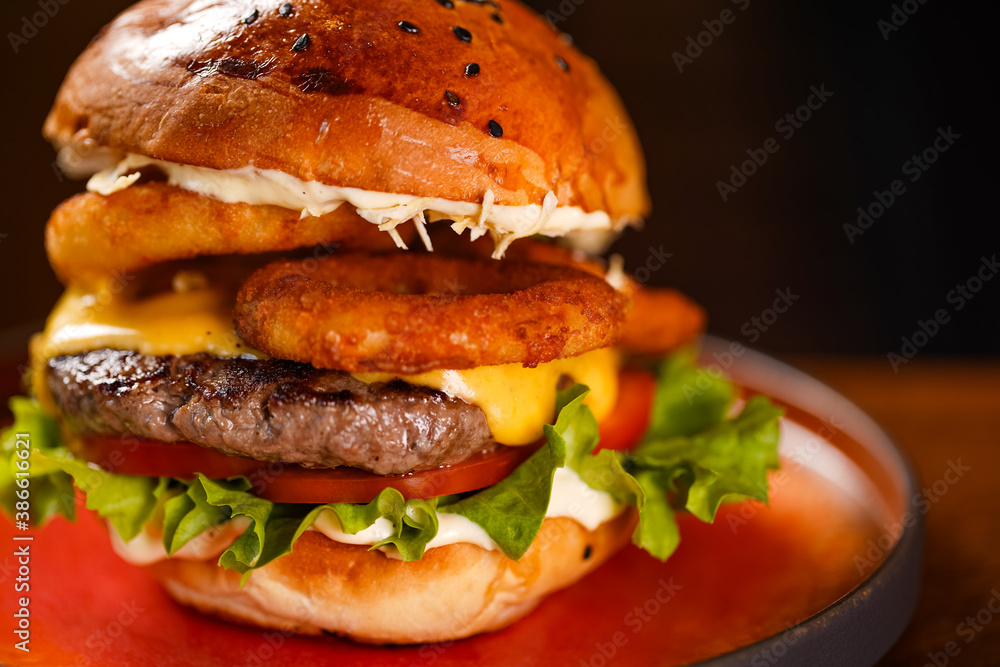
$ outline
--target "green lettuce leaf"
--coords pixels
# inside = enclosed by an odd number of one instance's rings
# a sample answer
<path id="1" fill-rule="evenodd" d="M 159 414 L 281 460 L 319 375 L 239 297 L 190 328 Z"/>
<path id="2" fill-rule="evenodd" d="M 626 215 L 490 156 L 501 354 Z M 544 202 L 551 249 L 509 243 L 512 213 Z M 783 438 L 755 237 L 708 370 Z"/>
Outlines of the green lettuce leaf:
<path id="1" fill-rule="evenodd" d="M 599 441 L 598 423 L 590 409 L 583 402 L 588 391 L 587 387 L 579 384 L 557 394 L 558 417 L 554 426 L 544 428 L 548 441 L 559 440 L 566 450 L 566 465 L 579 475 L 591 488 L 606 492 L 621 504 L 634 505 L 641 509 L 644 501 L 643 490 L 633 476 L 626 472 L 623 466 L 624 460 L 618 453 L 607 449 L 593 453 Z"/>
<path id="2" fill-rule="evenodd" d="M 352 535 L 370 527 L 381 517 L 392 523 L 392 534 L 373 545 L 371 549 L 392 545 L 396 548 L 403 561 L 418 560 L 422 557 L 427 544 L 436 536 L 438 529 L 437 505 L 438 499 L 423 500 L 417 499 L 406 501 L 398 490 L 386 487 L 374 500 L 365 505 L 341 503 L 329 504 L 320 509 L 329 509 L 335 513 L 344 532 Z"/>
<path id="3" fill-rule="evenodd" d="M 230 518 L 229 507 L 217 507 L 207 503 L 207 495 L 202 485 L 198 484 L 185 485 L 183 490 L 164 502 L 162 520 L 162 541 L 167 554 L 172 555 L 192 540 L 207 530 L 223 523 Z"/>
<path id="4" fill-rule="evenodd" d="M 15 450 L 17 434 L 28 434 L 30 441 L 30 502 L 32 510 L 32 523 L 40 525 L 60 513 L 70 519 L 75 517 L 73 485 L 86 493 L 86 506 L 110 522 L 126 541 L 135 537 L 152 515 L 155 508 L 169 487 L 169 479 L 121 475 L 109 473 L 97 466 L 75 459 L 63 445 L 58 422 L 42 410 L 35 400 L 18 397 L 11 400 L 11 408 L 15 418 L 14 424 L 3 433 L 0 449 L 4 457 L 0 479 L 0 496 L 5 511 L 11 512 L 16 489 Z"/>
<path id="5" fill-rule="evenodd" d="M 564 438 L 558 437 L 558 428 L 546 426 L 548 441 L 502 481 L 473 495 L 443 507 L 441 511 L 464 516 L 480 526 L 509 558 L 517 560 L 527 551 L 541 527 L 549 503 L 555 470 L 565 464 L 566 451 Z"/>
<path id="6" fill-rule="evenodd" d="M 632 459 L 636 469 L 664 471 L 669 474 L 659 478 L 662 486 L 680 494 L 683 499 L 683 507 L 702 521 L 711 522 L 722 502 L 729 497 L 736 500 L 750 498 L 767 502 L 767 471 L 778 467 L 778 418 L 784 413 L 762 396 L 754 396 L 746 404 L 738 416 L 721 422 L 696 435 L 647 439 L 635 450 Z"/>
<path id="7" fill-rule="evenodd" d="M 62 471 L 51 461 L 43 457 L 43 453 L 60 447 L 62 443 L 59 424 L 39 407 L 37 401 L 23 397 L 16 397 L 10 400 L 10 407 L 14 417 L 14 423 L 0 434 L 0 508 L 10 516 L 14 516 L 16 498 L 15 494 L 18 489 L 16 473 L 18 459 L 16 449 L 17 434 L 28 434 L 31 447 L 29 454 L 30 505 L 32 523 L 42 525 L 54 516 L 63 515 L 70 519 L 75 519 L 74 491 L 71 477 Z"/>
<path id="8" fill-rule="evenodd" d="M 113 474 L 105 471 L 98 467 L 76 459 L 63 448 L 56 448 L 41 456 L 72 477 L 74 485 L 86 493 L 86 507 L 94 511 L 111 523 L 126 542 L 135 537 L 152 515 L 155 508 L 168 487 L 170 479 Z"/>
<path id="9" fill-rule="evenodd" d="M 656 471 L 646 470 L 636 473 L 635 479 L 643 491 L 643 503 L 640 507 L 639 516 L 639 523 L 633 535 L 633 543 L 661 560 L 668 558 L 676 549 L 680 542 L 680 532 L 675 516 L 675 512 L 669 501 L 662 475 Z"/>
<path id="10" fill-rule="evenodd" d="M 680 538 L 675 512 L 682 508 L 704 522 L 713 522 L 721 502 L 751 498 L 767 502 L 767 471 L 778 467 L 778 421 L 783 412 L 761 396 L 752 397 L 735 419 L 725 417 L 736 395 L 734 386 L 720 376 L 696 367 L 694 351 L 684 350 L 664 360 L 659 369 L 648 431 L 638 446 L 628 453 L 613 452 L 619 467 L 598 477 L 591 473 L 597 459 L 611 455 L 606 450 L 582 459 L 570 458 L 570 464 L 591 488 L 609 492 L 620 502 L 628 502 L 630 493 L 641 517 L 632 542 L 663 561 L 678 547 Z M 588 424 L 579 428 L 589 433 L 597 425 Z M 631 480 L 623 483 L 622 474 Z M 582 414 L 576 420 L 587 421 Z"/>
<path id="11" fill-rule="evenodd" d="M 726 412 L 735 397 L 735 387 L 710 370 L 696 366 L 696 352 L 692 349 L 683 349 L 664 359 L 659 368 L 649 428 L 646 435 L 646 439 L 692 435 L 708 429 L 724 420 Z"/>

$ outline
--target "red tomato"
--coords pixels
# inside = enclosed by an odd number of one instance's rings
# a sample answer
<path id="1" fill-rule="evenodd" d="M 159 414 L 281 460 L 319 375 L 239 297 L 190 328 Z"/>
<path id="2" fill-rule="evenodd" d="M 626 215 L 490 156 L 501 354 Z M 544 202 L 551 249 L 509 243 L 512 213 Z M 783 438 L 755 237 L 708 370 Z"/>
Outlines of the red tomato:
<path id="1" fill-rule="evenodd" d="M 230 456 L 190 443 L 162 443 L 134 438 L 90 437 L 75 448 L 78 456 L 99 465 L 107 471 L 122 474 L 149 476 L 166 476 L 191 480 L 197 471 L 213 479 L 242 475 L 250 480 L 257 495 L 275 502 L 302 503 L 324 503 L 333 502 L 364 503 L 374 499 L 385 487 L 397 488 L 405 498 L 428 498 L 471 491 L 495 484 L 506 477 L 536 450 L 538 446 L 500 447 L 492 452 L 474 455 L 462 463 L 401 475 L 380 476 L 356 468 L 307 469 L 298 465 L 259 461 L 247 458 Z"/>
<path id="2" fill-rule="evenodd" d="M 229 456 L 188 442 L 164 443 L 126 435 L 118 437 L 89 436 L 70 446 L 75 455 L 98 465 L 107 472 L 129 475 L 173 477 L 183 479 L 193 479 L 196 471 L 211 478 L 224 478 L 242 475 L 248 475 L 267 463 L 243 457 Z"/>
<path id="3" fill-rule="evenodd" d="M 406 499 L 428 498 L 477 490 L 498 483 L 509 475 L 539 447 L 534 445 L 513 447 L 500 447 L 495 451 L 484 454 L 477 454 L 458 464 L 401 475 L 380 476 L 355 468 L 343 467 L 332 469 L 305 469 L 298 466 L 283 466 L 275 463 L 249 476 L 257 495 L 276 502 L 310 503 L 331 502 L 363 503 L 372 500 L 385 488 L 396 488 Z"/>
<path id="4" fill-rule="evenodd" d="M 656 385 L 655 377 L 650 372 L 639 370 L 627 370 L 620 373 L 619 395 L 615 410 L 599 426 L 600 440 L 597 449 L 610 449 L 624 451 L 634 446 L 645 433 L 649 425 L 652 402 Z"/>

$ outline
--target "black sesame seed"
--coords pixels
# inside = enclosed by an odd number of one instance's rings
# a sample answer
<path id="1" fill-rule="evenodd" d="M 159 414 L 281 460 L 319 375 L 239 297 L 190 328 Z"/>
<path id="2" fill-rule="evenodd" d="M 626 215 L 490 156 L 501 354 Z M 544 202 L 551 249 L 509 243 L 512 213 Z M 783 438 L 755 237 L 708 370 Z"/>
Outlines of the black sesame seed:
<path id="1" fill-rule="evenodd" d="M 259 11 L 255 8 L 251 13 L 242 19 L 242 22 L 247 25 L 253 24 L 259 16 Z"/>
<path id="2" fill-rule="evenodd" d="M 291 3 L 283 3 L 279 8 L 279 15 L 284 18 L 287 18 L 291 16 L 293 12 L 293 8 Z"/>
<path id="3" fill-rule="evenodd" d="M 398 27 L 404 31 L 410 34 L 416 34 L 420 32 L 420 29 L 411 23 L 405 20 L 397 22 Z"/>
<path id="4" fill-rule="evenodd" d="M 503 128 L 496 121 L 491 119 L 489 122 L 489 131 L 492 136 L 498 138 L 502 137 L 503 133 Z"/>
<path id="5" fill-rule="evenodd" d="M 470 32 L 464 28 L 458 26 L 454 26 L 453 31 L 455 35 L 460 41 L 468 43 L 472 41 L 472 36 Z"/>
<path id="6" fill-rule="evenodd" d="M 478 63 L 473 62 L 466 65 L 464 72 L 466 76 L 471 77 L 477 76 L 480 72 L 480 67 Z"/>
<path id="7" fill-rule="evenodd" d="M 308 34 L 302 34 L 295 42 L 292 47 L 292 50 L 297 52 L 305 50 L 310 44 L 310 38 Z"/>
<path id="8" fill-rule="evenodd" d="M 459 106 L 461 102 L 459 96 L 451 91 L 447 90 L 445 92 L 445 97 L 450 105 L 455 106 Z"/>
<path id="9" fill-rule="evenodd" d="M 591 545 L 586 545 L 583 554 L 583 558 L 584 560 L 588 560 L 591 558 L 592 554 L 592 549 Z"/>
<path id="10" fill-rule="evenodd" d="M 486 3 L 487 4 L 495 8 L 496 9 L 500 9 L 500 7 L 499 3 L 494 0 L 487 0 Z"/>
<path id="11" fill-rule="evenodd" d="M 556 55 L 555 60 L 556 63 L 563 71 L 568 72 L 570 68 L 568 63 L 562 58 Z"/>
<path id="12" fill-rule="evenodd" d="M 493 13 L 492 12 L 491 17 L 497 23 L 502 25 L 504 22 L 503 18 L 497 13 Z"/>
<path id="13" fill-rule="evenodd" d="M 453 1 L 451 0 L 437 0 L 437 2 L 443 6 L 448 9 L 454 9 L 455 6 Z"/>

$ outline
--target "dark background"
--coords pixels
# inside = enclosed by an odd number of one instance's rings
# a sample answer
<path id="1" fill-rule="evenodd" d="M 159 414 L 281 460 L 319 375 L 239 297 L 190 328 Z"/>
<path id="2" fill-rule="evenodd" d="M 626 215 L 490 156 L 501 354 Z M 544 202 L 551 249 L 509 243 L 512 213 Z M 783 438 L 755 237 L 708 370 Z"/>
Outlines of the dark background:
<path id="1" fill-rule="evenodd" d="M 1000 353 L 1000 280 L 991 281 L 959 312 L 945 296 L 976 273 L 982 258 L 1000 252 L 995 205 L 997 162 L 993 146 L 996 78 L 986 52 L 988 26 L 983 11 L 940 0 L 910 1 L 911 17 L 885 39 L 876 22 L 890 19 L 893 3 L 741 0 L 685 1 L 531 0 L 598 62 L 626 101 L 646 150 L 655 211 L 642 234 L 629 233 L 617 246 L 633 269 L 646 261 L 651 246 L 673 254 L 662 269 L 653 273 L 650 283 L 679 286 L 708 308 L 711 331 L 778 353 L 816 352 L 888 354 L 943 307 L 951 318 L 927 344 L 927 356 Z M 83 189 L 83 183 L 62 180 L 53 168 L 54 153 L 38 132 L 68 64 L 99 28 L 130 0 L 43 0 L 60 8 L 16 54 L 9 40 L 39 8 L 37 0 L 6 0 L 0 4 L 5 101 L 2 122 L 8 133 L 1 180 L 5 215 L 0 223 L 0 329 L 11 331 L 0 344 L 19 345 L 29 329 L 37 328 L 60 290 L 43 257 L 42 234 L 47 215 L 59 201 Z M 895 179 L 904 179 L 907 191 L 852 245 L 843 227 Z M 724 203 L 715 184 L 772 136 L 780 148 Z M 931 145 L 939 129 L 949 127 L 961 137 L 914 183 L 902 171 L 902 164 Z M 790 139 L 777 132 L 774 123 L 806 102 L 812 85 L 834 93 Z M 725 8 L 733 11 L 734 20 L 679 72 L 674 60 Z M 778 288 L 800 298 L 765 331 L 751 323 L 773 303 Z"/>

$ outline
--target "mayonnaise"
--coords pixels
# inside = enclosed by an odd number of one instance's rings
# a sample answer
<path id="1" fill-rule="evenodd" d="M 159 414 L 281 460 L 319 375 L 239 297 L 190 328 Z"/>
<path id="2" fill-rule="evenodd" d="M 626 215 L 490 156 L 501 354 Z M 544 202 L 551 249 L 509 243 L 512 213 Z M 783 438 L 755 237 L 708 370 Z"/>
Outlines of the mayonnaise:
<path id="1" fill-rule="evenodd" d="M 95 173 L 88 182 L 88 190 L 107 196 L 135 184 L 140 168 L 152 166 L 163 172 L 170 184 L 226 202 L 277 206 L 302 211 L 303 216 L 320 216 L 335 210 L 344 203 L 354 206 L 361 217 L 389 233 L 400 247 L 406 246 L 394 228 L 413 219 L 427 245 L 429 241 L 423 231 L 423 221 L 451 220 L 453 229 L 458 233 L 470 228 L 472 239 L 491 232 L 497 244 L 495 256 L 500 257 L 513 240 L 537 234 L 553 237 L 564 236 L 571 233 L 620 230 L 632 219 L 613 220 L 603 211 L 587 212 L 577 206 L 559 206 L 556 195 L 550 191 L 542 203 L 517 206 L 494 204 L 494 192 L 487 190 L 482 203 L 464 202 L 430 197 L 370 191 L 357 188 L 327 185 L 314 181 L 303 181 L 283 172 L 249 166 L 230 170 L 218 170 L 164 161 L 136 154 L 130 154 L 115 165 Z"/>

